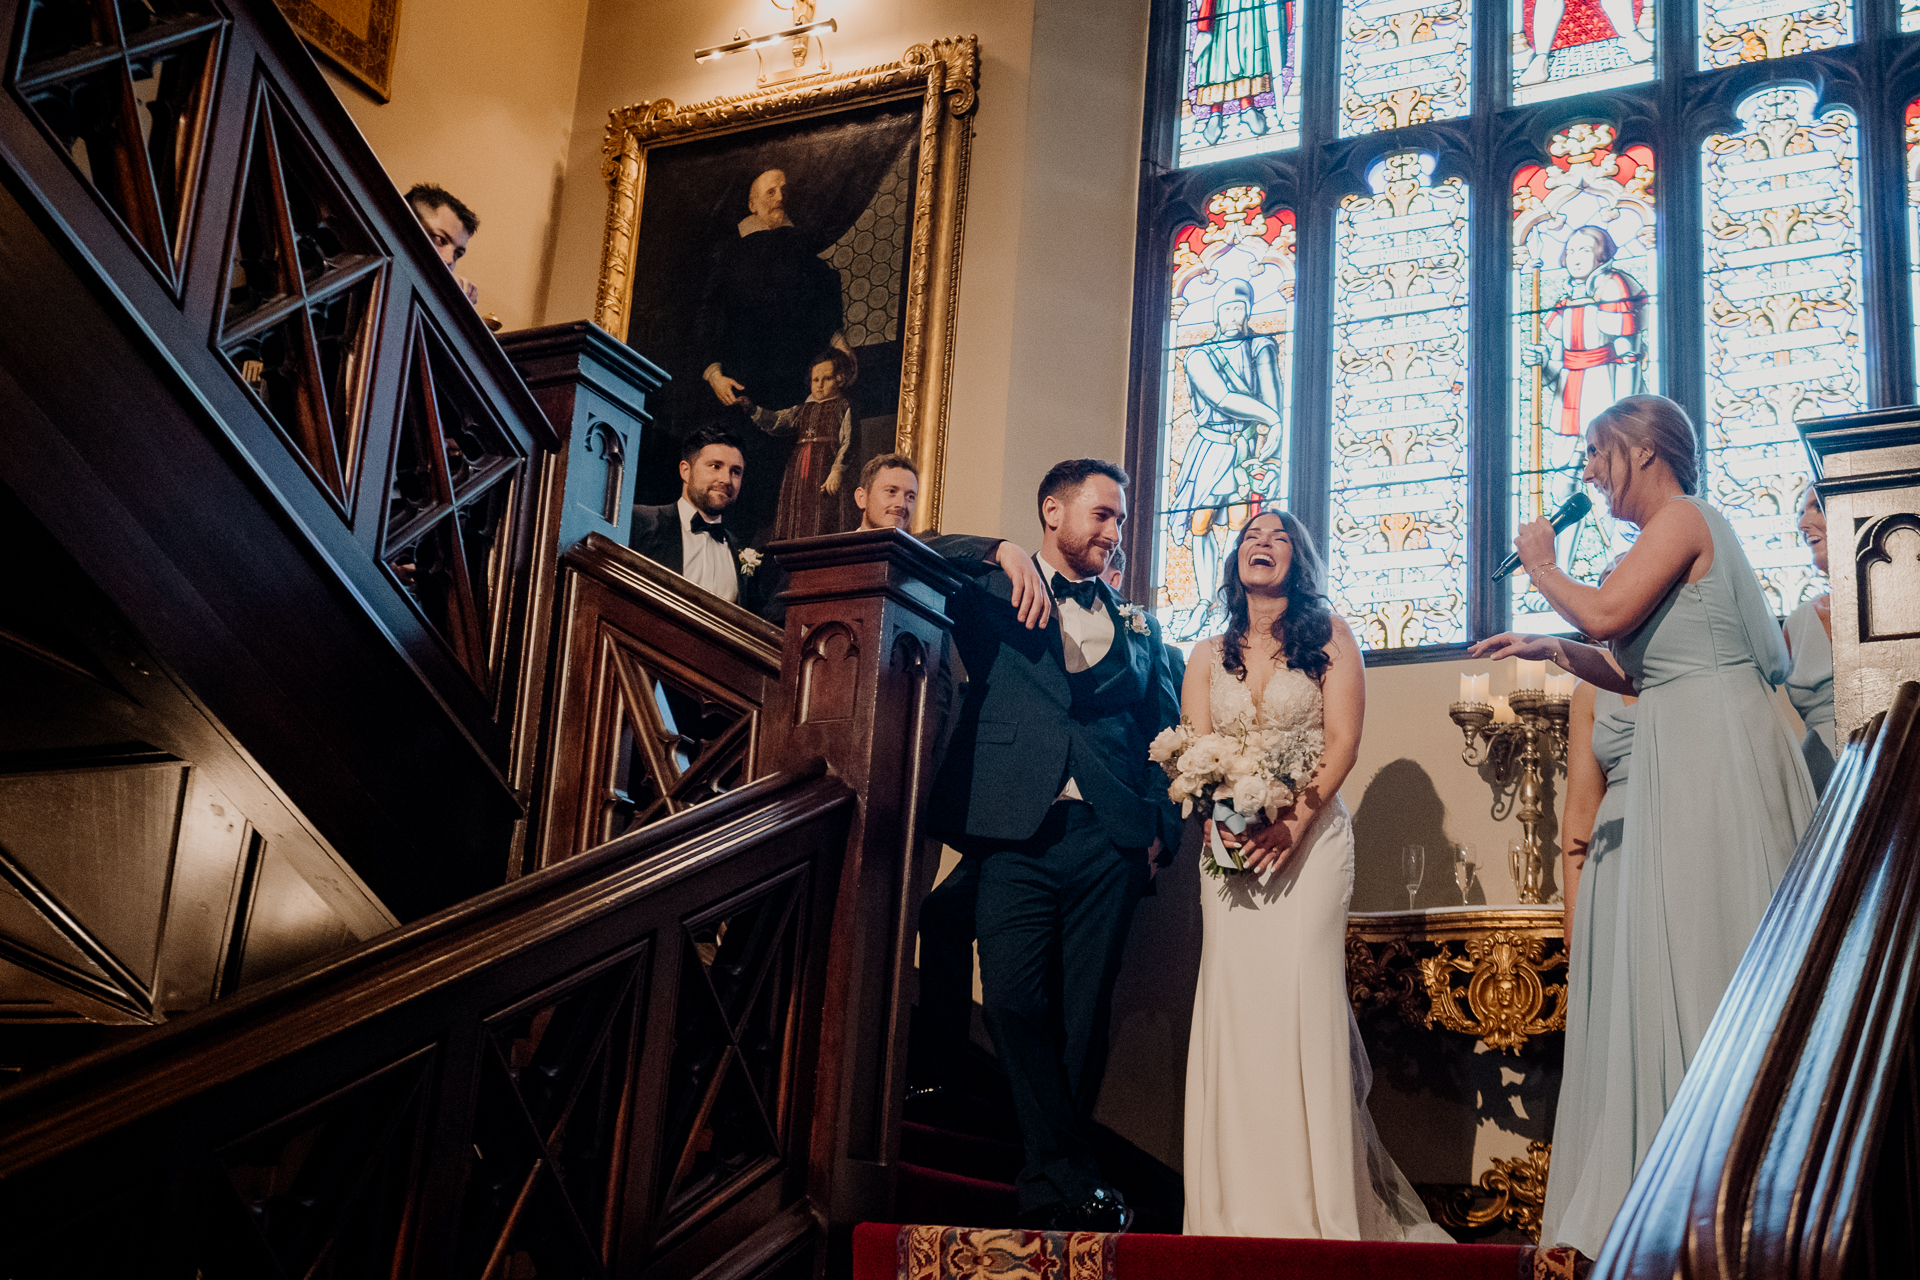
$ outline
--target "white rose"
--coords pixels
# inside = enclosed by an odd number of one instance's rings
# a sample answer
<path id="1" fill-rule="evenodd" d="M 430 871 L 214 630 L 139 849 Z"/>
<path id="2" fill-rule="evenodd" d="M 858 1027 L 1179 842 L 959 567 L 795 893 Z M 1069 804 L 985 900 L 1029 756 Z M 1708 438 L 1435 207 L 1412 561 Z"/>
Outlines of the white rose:
<path id="1" fill-rule="evenodd" d="M 1161 731 L 1152 741 L 1149 747 L 1149 758 L 1154 762 L 1164 764 L 1179 754 L 1192 739 L 1191 729 L 1184 725 L 1175 725 Z"/>

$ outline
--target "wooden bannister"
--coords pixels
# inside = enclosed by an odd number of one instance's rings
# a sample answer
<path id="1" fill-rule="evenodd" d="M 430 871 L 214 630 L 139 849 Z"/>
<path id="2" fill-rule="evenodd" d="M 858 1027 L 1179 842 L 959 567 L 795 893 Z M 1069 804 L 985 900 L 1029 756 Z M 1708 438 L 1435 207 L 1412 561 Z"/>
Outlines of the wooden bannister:
<path id="1" fill-rule="evenodd" d="M 144 657 L 170 674 L 297 817 L 394 917 L 412 919 L 499 883 L 515 869 L 535 750 L 559 495 L 543 474 L 560 439 L 429 243 L 404 200 L 273 3 L 0 0 L 6 58 L 0 78 L 0 422 L 0 479 L 122 617 Z M 21 749 L 0 730 L 0 752 Z"/>
<path id="2" fill-rule="evenodd" d="M 761 767 L 762 712 L 780 675 L 780 631 L 600 533 L 592 533 L 562 559 L 553 645 L 552 706 L 536 821 L 535 865 L 550 865 L 673 814 L 767 771 Z"/>
<path id="3" fill-rule="evenodd" d="M 899 530 L 842 533 L 773 547 L 790 580 L 779 684 L 764 713 L 761 767 L 778 769 L 818 754 L 860 796 L 838 897 L 818 1089 L 813 1168 L 824 1193 L 819 1203 L 842 1250 L 854 1223 L 886 1219 L 893 1205 L 905 1084 L 906 1016 L 911 998 L 919 906 L 938 867 L 938 848 L 923 839 L 917 821 L 929 789 L 935 741 L 950 691 L 946 602 L 964 580 L 927 546 Z"/>
<path id="4" fill-rule="evenodd" d="M 853 805 L 850 793 L 816 762 L 760 781 L 147 1035 L 0 1093 L 0 1273 L 15 1278 L 158 1275 L 648 1276 L 811 1275 L 820 1234 L 808 1160 L 833 903 Z"/>

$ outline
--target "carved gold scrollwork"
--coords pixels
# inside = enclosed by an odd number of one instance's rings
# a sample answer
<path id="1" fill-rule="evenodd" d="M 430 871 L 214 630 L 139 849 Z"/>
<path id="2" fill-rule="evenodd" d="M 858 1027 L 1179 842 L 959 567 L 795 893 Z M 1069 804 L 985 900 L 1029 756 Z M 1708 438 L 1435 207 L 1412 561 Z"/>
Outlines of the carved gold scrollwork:
<path id="1" fill-rule="evenodd" d="M 1420 968 L 1432 1006 L 1425 1021 L 1480 1037 L 1490 1048 L 1514 1053 L 1530 1037 L 1565 1028 L 1567 993 L 1565 984 L 1546 985 L 1540 976 L 1543 969 L 1566 966 L 1565 953 L 1546 957 L 1546 939 L 1536 934 L 1502 930 L 1465 940 L 1466 958 L 1457 957 L 1447 943 L 1440 944 L 1437 955 L 1421 959 Z M 1463 994 L 1452 985 L 1455 973 L 1469 974 Z M 1548 999 L 1555 1001 L 1552 1012 L 1543 1016 Z M 1460 1010 L 1459 995 L 1466 996 L 1467 1010 Z"/>
<path id="2" fill-rule="evenodd" d="M 1456 1231 L 1483 1229 L 1496 1222 L 1538 1241 L 1551 1156 L 1551 1143 L 1541 1141 L 1530 1142 L 1526 1156 L 1509 1159 L 1493 1156 L 1490 1168 L 1480 1176 L 1478 1187 L 1434 1188 L 1422 1193 L 1437 1224 Z"/>
<path id="3" fill-rule="evenodd" d="M 1383 943 L 1377 956 L 1367 941 L 1350 934 L 1347 940 L 1347 976 L 1349 1000 L 1357 1008 L 1391 1008 L 1409 1023 L 1422 1023 L 1430 1005 L 1412 949 L 1406 941 L 1397 939 Z"/>

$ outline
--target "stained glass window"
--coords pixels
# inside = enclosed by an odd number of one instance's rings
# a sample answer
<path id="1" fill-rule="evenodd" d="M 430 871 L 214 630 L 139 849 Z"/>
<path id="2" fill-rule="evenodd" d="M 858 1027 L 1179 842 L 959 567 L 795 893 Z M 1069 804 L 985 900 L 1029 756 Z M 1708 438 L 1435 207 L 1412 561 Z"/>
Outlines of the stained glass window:
<path id="1" fill-rule="evenodd" d="M 1435 181 L 1432 155 L 1402 151 L 1377 160 L 1368 172 L 1369 193 L 1342 199 L 1335 221 L 1332 451 L 1329 547 L 1331 594 L 1367 649 L 1389 649 L 1464 641 L 1467 637 L 1468 416 L 1465 387 L 1468 362 L 1468 188 L 1458 177 Z"/>
<path id="2" fill-rule="evenodd" d="M 1835 107 L 1816 117 L 1814 89 L 1776 85 L 1751 93 L 1737 108 L 1743 132 L 1708 136 L 1702 144 L 1705 292 L 1707 495 L 1738 531 L 1777 613 L 1795 608 L 1811 586 L 1813 571 L 1794 529 L 1796 499 L 1808 476 L 1808 464 L 1793 422 L 1867 407 L 1862 349 L 1860 244 L 1856 125 L 1851 111 Z"/>
<path id="3" fill-rule="evenodd" d="M 1654 330 L 1657 265 L 1653 152 L 1644 145 L 1615 150 L 1615 128 L 1606 124 L 1578 122 L 1550 140 L 1548 164 L 1522 166 L 1513 177 L 1511 206 L 1513 433 L 1510 513 L 1514 525 L 1549 515 L 1581 488 L 1585 428 L 1597 414 L 1622 396 L 1659 391 Z M 1592 582 L 1613 557 L 1628 548 L 1631 529 L 1617 526 L 1597 503 L 1594 513 L 1555 543 L 1561 566 L 1574 578 Z M 1563 632 L 1568 628 L 1523 577 L 1515 578 L 1512 626 L 1524 630 Z"/>
<path id="4" fill-rule="evenodd" d="M 1907 104 L 1905 115 L 1905 154 L 1909 271 L 1916 360 L 1916 377 L 1920 379 L 1920 97 Z"/>
<path id="5" fill-rule="evenodd" d="M 1849 43 L 1853 40 L 1853 0 L 1699 0 L 1700 70 L 1784 57 Z"/>
<path id="6" fill-rule="evenodd" d="M 1350 137 L 1469 114 L 1471 106 L 1470 52 L 1471 0 L 1345 0 L 1339 100 L 1339 133 Z"/>
<path id="7" fill-rule="evenodd" d="M 1235 185 L 1210 197 L 1205 223 L 1181 226 L 1173 241 L 1171 301 L 1163 366 L 1162 456 L 1170 461 L 1161 485 L 1156 541 L 1160 616 L 1169 639 L 1181 643 L 1206 633 L 1209 608 L 1219 585 L 1221 565 L 1240 529 L 1259 509 L 1286 505 L 1291 449 L 1291 386 L 1295 289 L 1295 219 L 1292 210 L 1267 210 L 1260 187 Z"/>
<path id="8" fill-rule="evenodd" d="M 1900 13 L 1900 25 L 1899 29 L 1903 32 L 1911 32 L 1920 29 L 1920 0 L 1901 0 Z"/>
<path id="9" fill-rule="evenodd" d="M 1186 0 L 1184 76 L 1175 165 L 1182 167 L 1298 146 L 1300 138 L 1299 20 L 1302 0 Z"/>
<path id="10" fill-rule="evenodd" d="M 1654 77 L 1655 0 L 1512 0 L 1512 100 L 1520 104 L 1645 82 Z"/>

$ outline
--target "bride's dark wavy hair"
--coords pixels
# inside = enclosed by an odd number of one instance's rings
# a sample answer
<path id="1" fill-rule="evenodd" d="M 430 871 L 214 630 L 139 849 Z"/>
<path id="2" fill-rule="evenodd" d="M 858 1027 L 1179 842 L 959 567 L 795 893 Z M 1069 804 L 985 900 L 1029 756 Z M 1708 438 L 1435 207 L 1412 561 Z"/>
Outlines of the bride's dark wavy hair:
<path id="1" fill-rule="evenodd" d="M 1279 642 L 1289 668 L 1298 669 L 1317 682 L 1322 680 L 1330 660 L 1324 649 L 1332 637 L 1332 608 L 1325 591 L 1325 566 L 1305 526 L 1287 510 L 1266 510 L 1259 514 L 1277 516 L 1291 543 L 1291 564 L 1283 585 L 1288 604 L 1273 624 L 1272 637 Z M 1248 595 L 1239 575 L 1238 554 L 1252 523 L 1250 519 L 1236 540 L 1225 565 L 1218 597 L 1229 618 L 1223 642 L 1222 667 L 1237 678 L 1245 679 L 1244 647 L 1250 631 Z"/>

